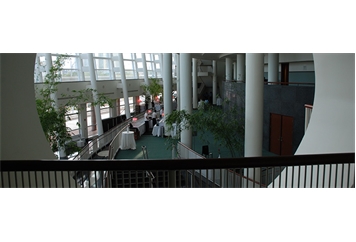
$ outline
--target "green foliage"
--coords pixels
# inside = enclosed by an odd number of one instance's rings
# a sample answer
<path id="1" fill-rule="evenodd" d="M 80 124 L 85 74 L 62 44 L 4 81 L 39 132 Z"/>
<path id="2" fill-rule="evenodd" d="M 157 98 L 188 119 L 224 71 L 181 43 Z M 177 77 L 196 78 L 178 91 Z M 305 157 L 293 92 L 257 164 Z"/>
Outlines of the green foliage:
<path id="1" fill-rule="evenodd" d="M 43 88 L 39 90 L 39 98 L 36 99 L 36 106 L 40 121 L 46 138 L 53 152 L 57 152 L 61 146 L 68 148 L 73 152 L 81 150 L 76 145 L 76 143 L 72 141 L 70 132 L 71 132 L 70 128 L 66 127 L 65 119 L 69 111 L 73 107 L 78 110 L 79 104 L 91 101 L 92 92 L 96 92 L 96 90 L 88 88 L 88 89 L 78 91 L 74 90 L 72 91 L 74 95 L 65 105 L 57 107 L 53 96 L 58 89 L 59 80 L 61 79 L 61 73 L 65 59 L 69 57 L 66 55 L 60 55 L 52 64 L 49 73 L 45 76 Z M 103 106 L 107 103 L 112 107 L 112 101 L 104 95 L 98 94 L 98 100 L 92 104 Z"/>
<path id="2" fill-rule="evenodd" d="M 207 135 L 208 133 L 212 134 L 216 145 L 223 146 L 228 148 L 232 157 L 243 156 L 244 134 L 244 109 L 235 105 L 226 105 L 226 109 L 208 104 L 204 104 L 204 108 L 196 110 L 192 114 L 188 114 L 185 110 L 174 111 L 166 117 L 166 122 L 170 128 L 174 122 L 177 124 L 177 132 L 180 134 L 183 129 L 191 129 L 198 132 L 201 139 L 208 143 Z M 173 140 L 169 142 L 174 142 Z"/>
<path id="3" fill-rule="evenodd" d="M 141 89 L 142 88 L 144 92 L 143 95 L 147 96 L 146 97 L 146 102 L 148 102 L 151 100 L 147 98 L 150 95 L 154 96 L 152 97 L 154 98 L 160 95 L 161 94 L 163 94 L 163 88 L 159 83 L 159 79 L 155 78 L 149 78 L 150 82 L 150 84 L 148 85 L 141 85 Z"/>

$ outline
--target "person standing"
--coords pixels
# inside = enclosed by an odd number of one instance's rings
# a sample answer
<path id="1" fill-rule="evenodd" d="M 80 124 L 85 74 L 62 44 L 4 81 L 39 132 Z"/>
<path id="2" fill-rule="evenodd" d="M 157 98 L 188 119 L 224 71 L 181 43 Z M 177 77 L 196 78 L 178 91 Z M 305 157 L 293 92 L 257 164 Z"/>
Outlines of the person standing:
<path id="1" fill-rule="evenodd" d="M 153 126 L 155 126 L 157 122 L 157 118 L 156 120 L 157 117 L 157 115 L 155 111 L 155 110 L 153 110 L 152 117 Z"/>
<path id="2" fill-rule="evenodd" d="M 145 127 L 145 132 L 149 132 L 149 122 L 148 111 L 147 109 L 144 115 Z"/>

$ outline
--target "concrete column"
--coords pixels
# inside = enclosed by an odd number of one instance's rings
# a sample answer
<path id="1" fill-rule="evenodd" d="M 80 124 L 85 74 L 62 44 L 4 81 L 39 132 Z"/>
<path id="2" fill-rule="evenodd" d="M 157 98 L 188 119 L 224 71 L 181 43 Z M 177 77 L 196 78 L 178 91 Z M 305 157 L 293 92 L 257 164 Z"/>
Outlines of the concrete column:
<path id="1" fill-rule="evenodd" d="M 87 116 L 87 112 L 86 103 L 82 104 L 80 104 L 80 106 L 78 110 L 78 119 L 80 126 L 79 130 L 81 139 L 85 139 L 88 138 L 88 131 Z"/>
<path id="2" fill-rule="evenodd" d="M 233 62 L 233 80 L 237 80 L 236 64 L 236 62 Z"/>
<path id="3" fill-rule="evenodd" d="M 197 88 L 198 90 L 197 75 L 197 60 L 198 59 L 194 58 L 192 60 L 193 65 L 192 72 L 192 89 L 193 99 L 192 101 L 193 109 L 197 109 L 198 103 L 198 93 Z"/>
<path id="4" fill-rule="evenodd" d="M 129 103 L 128 89 L 127 87 L 125 71 L 123 59 L 123 55 L 122 53 L 118 53 L 119 65 L 120 66 L 121 80 L 123 89 L 123 93 L 125 105 L 125 109 L 126 119 L 128 119 L 131 117 Z"/>
<path id="5" fill-rule="evenodd" d="M 176 80 L 177 86 L 177 110 L 180 110 L 180 62 L 180 58 L 179 54 L 176 54 L 176 58 L 177 70 L 177 82 Z"/>
<path id="6" fill-rule="evenodd" d="M 180 85 L 181 97 L 181 110 L 186 110 L 187 113 L 190 114 L 192 113 L 192 71 L 191 65 L 192 61 L 191 54 L 187 53 L 181 53 L 180 56 L 180 77 L 181 81 Z M 190 129 L 188 130 L 183 130 L 181 133 L 181 142 L 187 146 L 187 147 L 192 148 L 192 130 Z"/>
<path id="7" fill-rule="evenodd" d="M 268 56 L 268 82 L 278 82 L 279 66 L 279 54 L 277 53 L 269 53 Z"/>
<path id="8" fill-rule="evenodd" d="M 172 113 L 172 54 L 170 53 L 164 53 L 163 56 L 163 67 L 164 65 L 163 72 L 163 78 L 164 100 L 164 115 L 167 116 Z M 170 128 L 165 124 L 164 123 L 165 131 L 165 136 L 170 136 L 170 132 L 168 129 Z"/>
<path id="9" fill-rule="evenodd" d="M 239 81 L 244 81 L 245 79 L 245 54 L 237 54 L 236 67 L 236 80 Z"/>
<path id="10" fill-rule="evenodd" d="M 213 105 L 216 105 L 217 95 L 217 65 L 216 60 L 214 60 L 212 61 L 213 71 Z"/>
<path id="11" fill-rule="evenodd" d="M 77 58 L 77 59 L 75 63 L 76 63 L 78 70 L 78 80 L 81 81 L 85 81 L 85 78 L 83 70 L 83 61 L 81 55 Z"/>
<path id="12" fill-rule="evenodd" d="M 230 80 L 229 81 L 233 80 L 232 77 L 232 59 L 230 58 L 226 58 L 225 66 L 226 68 L 226 80 Z"/>
<path id="13" fill-rule="evenodd" d="M 259 53 L 257 54 L 246 54 L 246 85 L 245 118 L 245 157 L 251 157 L 262 156 L 263 130 L 263 95 L 264 61 L 264 54 Z M 260 169 L 255 169 L 255 175 L 253 169 L 249 169 L 249 177 L 252 178 L 255 176 L 255 180 L 258 181 L 260 180 Z"/>
<path id="14" fill-rule="evenodd" d="M 97 87 L 96 78 L 94 66 L 93 55 L 92 53 L 88 53 L 87 55 L 88 59 L 89 73 L 90 73 L 91 87 L 92 89 L 97 90 Z M 94 106 L 95 112 L 96 122 L 97 128 L 97 132 L 98 136 L 102 135 L 103 133 L 102 119 L 101 118 L 100 105 L 98 104 Z M 98 100 L 98 93 L 93 91 L 92 93 L 94 102 L 97 102 Z"/>
<path id="15" fill-rule="evenodd" d="M 150 79 L 149 81 L 148 74 L 146 60 L 145 53 L 141 53 L 142 59 L 143 70 L 145 85 L 149 85 L 150 83 Z"/>

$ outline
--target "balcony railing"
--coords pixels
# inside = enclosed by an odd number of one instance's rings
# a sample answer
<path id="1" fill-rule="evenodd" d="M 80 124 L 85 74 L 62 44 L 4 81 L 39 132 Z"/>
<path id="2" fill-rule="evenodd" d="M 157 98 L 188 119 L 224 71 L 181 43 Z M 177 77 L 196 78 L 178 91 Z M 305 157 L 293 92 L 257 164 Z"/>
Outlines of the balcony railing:
<path id="1" fill-rule="evenodd" d="M 354 187 L 355 181 L 355 153 L 342 153 L 336 154 L 300 155 L 291 156 L 234 158 L 217 159 L 185 159 L 163 160 L 9 160 L 1 161 L 0 187 L 7 188 L 49 188 L 102 187 L 106 188 L 119 187 L 151 187 L 149 182 L 150 178 L 147 174 L 147 170 L 154 175 L 153 187 L 206 187 L 213 188 L 217 187 L 260 188 L 345 188 Z"/>

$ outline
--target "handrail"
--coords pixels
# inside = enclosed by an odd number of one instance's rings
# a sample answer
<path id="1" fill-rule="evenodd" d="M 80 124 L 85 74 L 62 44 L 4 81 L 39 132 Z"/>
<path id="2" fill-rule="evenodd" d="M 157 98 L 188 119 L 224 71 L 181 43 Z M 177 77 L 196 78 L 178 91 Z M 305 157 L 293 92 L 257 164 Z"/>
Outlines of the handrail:
<path id="1" fill-rule="evenodd" d="M 355 152 L 351 153 L 325 154 L 285 156 L 233 158 L 207 159 L 139 160 L 42 160 L 5 160 L 1 162 L 0 187 L 112 187 L 111 179 L 117 176 L 117 171 L 125 171 L 130 179 L 131 174 L 141 174 L 145 171 L 150 171 L 166 175 L 161 178 L 157 177 L 157 187 L 161 187 L 161 181 L 169 181 L 169 187 L 177 187 L 173 184 L 178 184 L 178 187 L 203 187 L 203 182 L 205 187 L 239 187 L 244 188 L 261 187 L 273 188 L 278 186 L 283 187 L 354 187 L 355 181 Z M 111 177 L 106 177 L 107 172 L 112 173 Z M 174 180 L 177 174 L 179 179 Z M 79 185 L 78 181 L 85 182 Z M 237 173 L 235 174 L 229 171 L 231 170 Z M 184 185 L 180 182 L 184 179 Z M 279 171 L 274 170 L 279 168 Z"/>
<path id="2" fill-rule="evenodd" d="M 151 159 L 145 160 L 107 160 L 103 159 L 67 160 L 1 160 L 1 171 L 62 171 L 85 170 L 155 170 L 206 169 L 244 168 L 283 166 L 293 166 L 334 164 L 355 163 L 355 152 L 352 153 L 313 154 L 304 155 L 284 156 L 256 157 L 229 158 L 195 159 L 165 159 L 155 160 Z"/>
<path id="3" fill-rule="evenodd" d="M 99 136 L 97 136 L 86 145 L 82 148 L 82 149 L 72 160 L 89 159 L 91 155 L 95 154 L 96 152 L 104 147 L 110 143 L 122 128 L 127 126 L 129 122 L 132 122 L 132 118 L 135 117 L 139 117 L 144 114 L 139 114 L 137 115 L 132 117 L 124 121 L 103 134 Z"/>

